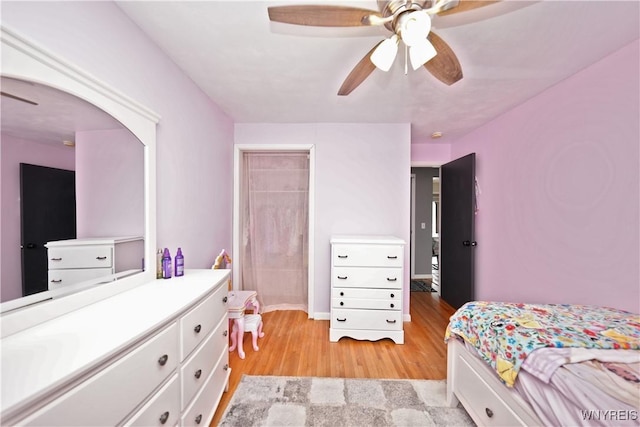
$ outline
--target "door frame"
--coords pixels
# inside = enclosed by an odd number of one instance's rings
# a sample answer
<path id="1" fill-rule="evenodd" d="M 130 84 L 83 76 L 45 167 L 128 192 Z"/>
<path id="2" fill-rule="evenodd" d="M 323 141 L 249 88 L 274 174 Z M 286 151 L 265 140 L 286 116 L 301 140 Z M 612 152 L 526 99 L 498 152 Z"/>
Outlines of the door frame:
<path id="1" fill-rule="evenodd" d="M 441 166 L 448 162 L 444 161 L 439 163 L 427 162 L 413 162 L 412 160 L 410 167 L 413 168 L 434 168 L 438 169 L 438 174 L 440 178 L 440 183 L 442 186 Z M 410 277 L 413 278 L 415 252 L 414 247 L 415 245 L 413 235 L 410 234 L 411 242 L 411 254 Z M 416 175 L 412 174 L 412 178 L 411 208 L 413 210 L 415 206 L 415 189 L 413 185 L 415 181 L 413 178 Z M 438 226 L 440 229 L 440 219 L 442 218 L 441 203 L 438 203 Z M 437 285 L 437 294 L 441 295 L 441 287 Z M 415 212 L 412 211 L 412 221 L 415 222 Z M 441 262 L 442 252 L 439 255 L 439 263 Z M 413 228 L 415 229 L 415 224 L 412 224 Z"/>
<path id="2" fill-rule="evenodd" d="M 242 154 L 246 152 L 277 152 L 306 151 L 309 155 L 309 193 L 308 210 L 309 214 L 308 231 L 308 318 L 313 320 L 315 311 L 314 303 L 315 285 L 314 279 L 315 247 L 315 240 L 314 236 L 315 224 L 315 146 L 311 144 L 234 144 L 233 217 L 233 235 L 232 239 L 233 251 L 232 255 L 237 261 L 232 263 L 232 275 L 239 279 L 233 280 L 233 288 L 238 289 L 240 274 L 240 204 L 240 179 L 242 171 Z"/>

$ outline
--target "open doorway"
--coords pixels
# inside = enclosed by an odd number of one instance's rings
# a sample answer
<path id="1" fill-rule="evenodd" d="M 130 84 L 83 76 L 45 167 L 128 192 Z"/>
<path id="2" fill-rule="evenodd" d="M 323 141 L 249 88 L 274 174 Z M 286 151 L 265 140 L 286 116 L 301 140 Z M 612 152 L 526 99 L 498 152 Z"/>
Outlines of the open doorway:
<path id="1" fill-rule="evenodd" d="M 434 262 L 438 257 L 434 257 L 439 249 L 439 217 L 438 213 L 439 207 L 439 167 L 411 167 L 411 201 L 410 266 L 411 286 L 413 290 L 420 290 L 437 291 L 438 289 L 433 287 L 434 269 Z M 435 266 L 437 270 L 437 261 Z"/>

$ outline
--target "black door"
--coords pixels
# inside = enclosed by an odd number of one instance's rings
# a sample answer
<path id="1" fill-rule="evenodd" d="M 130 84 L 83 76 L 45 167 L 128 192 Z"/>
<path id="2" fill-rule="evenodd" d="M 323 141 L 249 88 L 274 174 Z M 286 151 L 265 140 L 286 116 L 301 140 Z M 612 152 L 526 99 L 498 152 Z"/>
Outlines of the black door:
<path id="1" fill-rule="evenodd" d="M 76 232 L 75 172 L 71 171 L 21 163 L 20 168 L 22 271 L 22 282 L 23 296 L 34 294 L 48 289 L 47 276 L 48 276 L 47 253 L 45 245 L 48 241 L 75 238 Z"/>
<path id="2" fill-rule="evenodd" d="M 465 303 L 474 299 L 474 248 L 476 244 L 474 237 L 475 181 L 475 152 L 441 166 L 441 202 L 440 267 L 440 277 L 441 297 L 453 307 L 457 309 Z"/>

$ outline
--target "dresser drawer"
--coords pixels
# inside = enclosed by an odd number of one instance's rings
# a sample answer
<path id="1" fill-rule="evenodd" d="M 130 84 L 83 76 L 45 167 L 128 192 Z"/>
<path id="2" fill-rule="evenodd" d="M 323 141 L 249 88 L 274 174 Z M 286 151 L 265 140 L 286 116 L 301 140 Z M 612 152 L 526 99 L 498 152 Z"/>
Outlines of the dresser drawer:
<path id="1" fill-rule="evenodd" d="M 454 376 L 454 387 L 456 391 L 465 402 L 470 406 L 467 410 L 481 420 L 481 425 L 492 426 L 522 426 L 526 425 L 509 407 L 473 369 L 462 357 L 457 365 L 459 369 Z"/>
<path id="2" fill-rule="evenodd" d="M 182 402 L 181 409 L 184 409 L 204 383 L 213 369 L 215 361 L 219 359 L 221 355 L 228 353 L 228 320 L 222 319 L 214 331 L 183 365 L 181 369 Z"/>
<path id="3" fill-rule="evenodd" d="M 387 289 L 401 289 L 403 279 L 402 268 L 373 268 L 351 267 L 333 267 L 331 274 L 331 285 L 336 287 L 382 288 Z"/>
<path id="4" fill-rule="evenodd" d="M 79 269 L 57 270 L 49 270 L 48 275 L 48 290 L 57 289 L 66 286 L 97 278 L 111 275 L 113 272 L 112 268 L 93 268 L 91 269 Z"/>
<path id="5" fill-rule="evenodd" d="M 332 245 L 332 261 L 334 266 L 382 267 L 403 267 L 403 246 L 399 245 L 393 245 L 341 244 Z"/>
<path id="6" fill-rule="evenodd" d="M 401 305 L 400 301 L 396 301 L 383 299 L 360 299 L 338 298 L 332 298 L 332 308 L 357 309 L 388 310 L 401 310 Z"/>
<path id="7" fill-rule="evenodd" d="M 372 289 L 348 288 L 332 288 L 332 298 L 371 299 L 376 299 L 387 300 L 391 302 L 398 302 L 402 301 L 402 290 Z"/>
<path id="8" fill-rule="evenodd" d="M 47 252 L 49 269 L 87 268 L 109 268 L 113 266 L 113 251 L 112 246 L 88 246 L 84 247 L 54 248 L 49 248 Z"/>
<path id="9" fill-rule="evenodd" d="M 210 423 L 218 403 L 227 386 L 230 372 L 231 371 L 228 365 L 228 353 L 224 352 L 217 361 L 213 370 L 189 407 L 185 410 L 181 422 L 181 426 L 208 426 Z"/>
<path id="10" fill-rule="evenodd" d="M 402 315 L 401 311 L 374 310 L 346 309 L 337 309 L 333 308 L 331 313 L 332 315 L 330 324 L 331 328 L 338 329 L 382 330 L 402 330 Z"/>
<path id="11" fill-rule="evenodd" d="M 156 335 L 133 351 L 82 383 L 20 423 L 26 425 L 67 426 L 86 426 L 95 425 L 97 420 L 104 425 L 115 425 L 123 420 L 139 403 L 143 401 L 175 370 L 178 360 L 178 326 L 174 323 Z"/>
<path id="12" fill-rule="evenodd" d="M 160 427 L 165 426 L 173 426 L 180 420 L 180 384 L 177 373 L 174 376 L 131 418 L 125 424 L 125 426 L 143 426 L 147 427 L 156 426 Z"/>
<path id="13" fill-rule="evenodd" d="M 184 360 L 203 339 L 219 324 L 221 319 L 227 318 L 227 308 L 226 301 L 228 291 L 226 285 L 221 287 L 181 318 L 180 325 L 182 341 L 181 350 L 181 360 Z"/>

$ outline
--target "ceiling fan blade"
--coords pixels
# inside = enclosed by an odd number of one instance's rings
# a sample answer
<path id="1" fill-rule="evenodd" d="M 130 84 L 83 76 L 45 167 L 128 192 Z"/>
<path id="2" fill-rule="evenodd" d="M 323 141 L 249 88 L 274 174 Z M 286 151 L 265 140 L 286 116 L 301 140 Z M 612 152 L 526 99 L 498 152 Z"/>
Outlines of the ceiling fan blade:
<path id="1" fill-rule="evenodd" d="M 424 66 L 432 75 L 445 84 L 450 85 L 462 79 L 463 75 L 461 66 L 455 54 L 448 44 L 433 32 L 427 37 L 437 51 L 437 55 L 432 59 L 425 63 Z"/>
<path id="2" fill-rule="evenodd" d="M 459 0 L 458 5 L 437 13 L 438 16 L 444 16 L 453 14 L 467 11 L 475 9 L 499 2 L 499 0 L 490 1 L 478 0 Z"/>
<path id="3" fill-rule="evenodd" d="M 374 46 L 360 61 L 352 70 L 343 83 L 338 92 L 338 96 L 345 96 L 351 93 L 356 88 L 374 71 L 376 67 L 372 62 L 370 58 L 372 54 L 380 44 L 384 43 L 384 40 Z"/>
<path id="4" fill-rule="evenodd" d="M 333 27 L 350 27 L 374 25 L 379 22 L 368 18 L 371 16 L 382 18 L 380 12 L 373 10 L 342 6 L 316 5 L 295 5 L 291 6 L 278 6 L 268 7 L 268 13 L 271 21 L 292 24 L 310 26 Z"/>
<path id="5" fill-rule="evenodd" d="M 38 105 L 38 103 L 21 97 L 4 92 L 0 92 L 0 95 L 5 97 L 9 98 L 23 102 L 33 105 Z"/>

